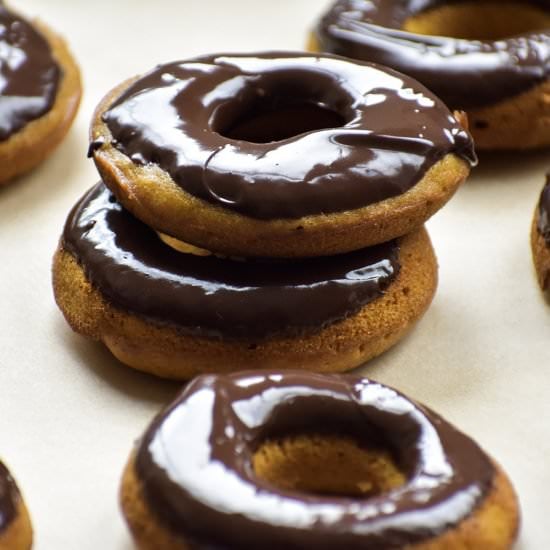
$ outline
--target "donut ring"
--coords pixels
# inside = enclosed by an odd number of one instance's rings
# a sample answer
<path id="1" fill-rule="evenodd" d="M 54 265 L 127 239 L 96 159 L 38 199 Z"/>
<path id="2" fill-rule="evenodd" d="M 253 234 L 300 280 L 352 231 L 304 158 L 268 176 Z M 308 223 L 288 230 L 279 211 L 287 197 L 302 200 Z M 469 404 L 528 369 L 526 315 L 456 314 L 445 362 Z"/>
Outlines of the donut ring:
<path id="1" fill-rule="evenodd" d="M 4 80 L 0 102 L 2 118 L 0 126 L 0 184 L 6 183 L 16 177 L 32 169 L 47 158 L 67 133 L 77 112 L 81 95 L 81 86 L 79 70 L 64 40 L 40 21 L 31 22 L 0 4 L 0 23 L 4 29 L 0 36 L 0 41 L 4 46 L 0 54 L 0 74 Z M 18 59 L 19 63 L 14 67 L 10 59 Z"/>
<path id="2" fill-rule="evenodd" d="M 502 470 L 472 441 L 434 413 L 388 387 L 364 378 L 348 376 L 324 376 L 295 372 L 257 371 L 225 376 L 203 376 L 195 379 L 167 409 L 153 421 L 128 461 L 122 481 L 121 498 L 123 511 L 139 549 L 228 548 L 309 548 L 446 549 L 453 548 L 506 549 L 512 545 L 518 529 L 518 508 L 514 491 Z M 328 477 L 345 477 L 343 453 L 333 448 L 332 461 L 323 461 L 322 439 L 326 438 L 328 450 L 344 441 L 355 441 L 357 455 L 367 461 L 369 452 L 379 457 L 370 467 L 372 480 L 363 472 L 357 484 L 359 494 L 342 496 L 326 487 L 324 479 L 319 481 L 317 489 L 306 491 L 278 486 L 276 469 L 282 452 L 284 462 L 290 463 L 287 473 L 300 469 L 307 477 L 307 466 L 301 469 L 299 459 L 317 451 L 317 468 Z M 368 492 L 383 470 L 396 468 L 404 474 L 390 490 Z M 271 470 L 272 479 L 265 478 Z"/>
<path id="3" fill-rule="evenodd" d="M 29 514 L 18 488 L 12 476 L 4 464 L 0 460 L 0 550 L 29 550 L 32 545 L 32 528 Z"/>
<path id="4" fill-rule="evenodd" d="M 211 56 L 159 66 L 154 71 L 116 87 L 99 105 L 92 124 L 90 152 L 103 179 L 124 207 L 156 230 L 205 249 L 236 256 L 291 257 L 320 256 L 347 252 L 396 238 L 415 230 L 448 200 L 466 176 L 474 156 L 470 137 L 448 110 L 425 89 L 407 77 L 369 65 L 359 65 L 343 59 L 302 54 L 271 54 Z"/>
<path id="5" fill-rule="evenodd" d="M 550 4 L 547 0 L 507 4 L 487 2 L 428 0 L 420 2 L 412 0 L 376 0 L 365 2 L 337 0 L 321 19 L 311 39 L 309 48 L 314 51 L 324 51 L 386 65 L 418 79 L 452 108 L 466 110 L 477 149 L 524 149 L 550 146 Z M 452 38 L 473 31 L 473 38 L 484 37 L 492 25 L 495 40 Z"/>
<path id="6" fill-rule="evenodd" d="M 350 369 L 383 352 L 399 340 L 422 315 L 431 301 L 437 284 L 437 265 L 428 235 L 421 229 L 397 241 L 336 257 L 306 259 L 292 262 L 240 261 L 181 253 L 164 244 L 153 231 L 121 208 L 110 191 L 100 183 L 84 196 L 69 216 L 54 260 L 53 279 L 56 301 L 73 330 L 104 342 L 117 358 L 132 367 L 167 378 L 186 379 L 200 373 L 239 370 L 261 363 L 276 368 L 296 368 L 340 371 Z"/>
<path id="7" fill-rule="evenodd" d="M 531 231 L 531 245 L 534 264 L 538 282 L 542 290 L 547 293 L 550 285 L 550 173 L 546 179 L 546 183 L 542 191 L 536 208 L 534 213 Z"/>

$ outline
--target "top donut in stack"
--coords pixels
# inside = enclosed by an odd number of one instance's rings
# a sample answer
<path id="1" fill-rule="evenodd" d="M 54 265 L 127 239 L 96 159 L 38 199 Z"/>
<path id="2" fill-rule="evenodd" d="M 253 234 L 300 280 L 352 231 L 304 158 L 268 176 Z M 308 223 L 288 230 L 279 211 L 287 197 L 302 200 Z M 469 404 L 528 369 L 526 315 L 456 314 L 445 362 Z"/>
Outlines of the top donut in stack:
<path id="1" fill-rule="evenodd" d="M 163 65 L 114 89 L 100 104 L 93 119 L 90 150 L 103 181 L 84 196 L 68 218 L 54 263 L 54 286 L 58 303 L 73 329 L 105 343 L 118 358 L 133 367 L 166 377 L 186 379 L 203 372 L 225 372 L 249 368 L 298 368 L 327 372 L 346 371 L 383 352 L 400 339 L 428 307 L 437 286 L 437 262 L 422 223 L 447 201 L 467 175 L 474 156 L 470 135 L 438 99 L 413 80 L 383 68 L 335 57 L 296 53 L 264 53 L 243 55 L 222 54 Z"/>
<path id="2" fill-rule="evenodd" d="M 144 76 L 126 82 L 109 93 L 96 111 L 92 127 L 93 157 L 101 176 L 123 206 L 148 225 L 175 238 L 209 250 L 242 257 L 308 257 L 344 253 L 400 237 L 419 227 L 450 198 L 468 173 L 473 156 L 471 139 L 460 123 L 436 97 L 411 78 L 380 67 L 329 56 L 279 53 L 255 55 L 217 55 L 160 66 Z"/>

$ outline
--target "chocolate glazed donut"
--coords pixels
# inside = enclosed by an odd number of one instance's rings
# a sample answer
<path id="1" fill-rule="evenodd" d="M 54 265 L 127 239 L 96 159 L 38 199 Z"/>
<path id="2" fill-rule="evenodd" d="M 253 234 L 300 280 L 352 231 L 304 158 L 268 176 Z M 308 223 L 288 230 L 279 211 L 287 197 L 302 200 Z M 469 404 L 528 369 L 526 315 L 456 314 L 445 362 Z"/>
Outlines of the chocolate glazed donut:
<path id="1" fill-rule="evenodd" d="M 332 372 L 350 369 L 388 349 L 409 331 L 431 302 L 437 282 L 437 265 L 428 235 L 423 228 L 397 240 L 337 256 L 299 259 L 292 261 L 260 259 L 240 260 L 179 252 L 161 240 L 156 232 L 135 218 L 118 203 L 112 193 L 101 182 L 86 193 L 69 215 L 54 259 L 53 280 L 56 300 L 70 325 L 78 332 L 105 343 L 121 361 L 136 368 L 171 378 L 188 379 L 199 373 L 242 370 L 260 364 L 274 368 L 319 369 Z"/>
<path id="2" fill-rule="evenodd" d="M 550 9 L 550 2 L 546 0 L 529 0 L 525 2 L 478 2 L 438 0 L 338 0 L 321 19 L 314 33 L 313 48 L 349 57 L 383 64 L 410 75 L 422 82 L 452 108 L 467 110 L 477 148 L 526 148 L 550 144 L 550 106 L 544 100 L 550 74 L 550 28 Z M 509 17 L 502 11 L 505 7 L 510 10 L 509 18 L 514 16 L 513 10 L 529 9 L 536 28 L 530 32 L 523 32 L 519 23 L 520 33 L 515 36 L 493 40 L 471 40 L 409 32 L 410 22 L 417 16 L 448 9 L 447 17 L 451 18 L 454 10 L 466 20 L 466 10 L 472 9 L 471 18 L 477 17 L 475 9 L 499 9 L 493 17 Z M 519 101 L 520 113 L 514 114 L 509 102 L 514 98 Z M 515 134 L 506 126 L 504 114 L 515 119 L 508 124 L 515 124 Z M 537 105 L 531 106 L 531 93 L 536 90 Z M 497 128 L 490 126 L 500 124 L 500 136 L 496 136 Z M 524 126 L 530 130 L 527 138 L 522 131 Z M 438 34 L 435 22 L 429 29 Z M 486 24 L 490 29 L 492 17 L 486 16 L 489 20 Z"/>
<path id="3" fill-rule="evenodd" d="M 342 253 L 387 241 L 413 231 L 445 203 L 464 179 L 475 160 L 470 136 L 442 103 L 414 80 L 392 71 L 331 56 L 272 52 L 257 54 L 223 54 L 166 64 L 113 90 L 98 107 L 93 123 L 91 153 L 102 177 L 123 205 L 146 224 L 171 236 L 207 249 L 237 256 L 302 257 Z"/>
<path id="4" fill-rule="evenodd" d="M 33 168 L 48 156 L 64 137 L 70 126 L 78 108 L 81 92 L 79 71 L 63 39 L 39 21 L 30 22 L 0 2 L 0 185 Z"/>
<path id="5" fill-rule="evenodd" d="M 325 376 L 290 372 L 257 371 L 225 376 L 205 376 L 195 379 L 172 405 L 153 421 L 129 461 L 122 487 L 122 505 L 140 548 L 262 548 L 379 548 L 509 548 L 517 530 L 517 506 L 512 489 L 503 473 L 475 443 L 432 412 L 390 388 L 369 380 L 352 376 Z M 281 489 L 256 475 L 252 457 L 264 441 L 299 433 L 347 434 L 363 445 L 388 447 L 406 478 L 402 484 L 385 493 L 361 498 L 320 495 Z"/>
<path id="6" fill-rule="evenodd" d="M 181 187 L 194 196 L 252 217 L 263 219 L 297 218 L 308 215 L 343 211 L 373 203 L 403 193 L 415 184 L 423 173 L 447 152 L 454 151 L 468 159 L 472 157 L 471 144 L 465 131 L 448 114 L 434 106 L 433 99 L 416 96 L 401 76 L 370 67 L 357 66 L 343 60 L 273 54 L 265 57 L 225 56 L 207 57 L 188 62 L 163 65 L 130 86 L 102 116 L 113 136 L 116 147 L 138 164 L 159 163 Z M 265 117 L 271 111 L 276 112 L 281 98 L 287 98 L 283 115 L 296 122 L 297 114 L 304 118 L 304 126 L 317 125 L 314 132 L 290 131 L 291 137 L 283 136 L 284 127 L 273 128 L 267 143 L 259 142 L 265 129 L 260 121 L 241 120 L 244 114 L 255 111 L 255 104 L 267 103 Z M 417 108 L 415 129 L 411 130 L 400 118 L 392 122 L 392 115 L 407 110 L 412 104 Z M 301 103 L 293 104 L 293 99 L 307 97 L 306 114 Z M 418 127 L 424 127 L 422 137 L 414 135 Z M 365 146 L 374 149 L 377 153 L 365 152 Z M 371 172 L 367 181 L 360 172 Z M 381 164 L 392 174 L 390 179 Z"/>
<path id="7" fill-rule="evenodd" d="M 22 128 L 29 122 L 43 115 L 53 106 L 61 75 L 60 68 L 53 56 L 47 41 L 33 26 L 10 11 L 0 2 L 0 40 L 2 44 L 0 51 L 0 77 L 1 81 L 0 122 L 0 141 L 4 141 Z"/>

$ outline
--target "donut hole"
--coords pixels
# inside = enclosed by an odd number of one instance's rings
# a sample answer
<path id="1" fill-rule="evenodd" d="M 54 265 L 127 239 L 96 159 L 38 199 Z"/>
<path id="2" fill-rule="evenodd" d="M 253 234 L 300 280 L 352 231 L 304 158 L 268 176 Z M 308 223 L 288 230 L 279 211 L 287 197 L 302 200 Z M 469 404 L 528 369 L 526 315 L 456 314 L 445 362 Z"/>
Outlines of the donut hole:
<path id="1" fill-rule="evenodd" d="M 402 29 L 406 31 L 426 35 L 435 35 L 472 40 L 495 40 L 504 39 L 517 35 L 544 29 L 550 27 L 550 14 L 542 9 L 525 1 L 474 1 L 452 3 L 421 12 L 407 19 Z"/>
<path id="2" fill-rule="evenodd" d="M 258 478 L 280 489 L 323 496 L 334 496 L 358 498 L 367 498 L 383 494 L 404 484 L 407 478 L 396 464 L 390 451 L 384 448 L 363 446 L 352 438 L 338 435 L 297 435 L 264 441 L 251 458 L 255 474 Z"/>
<path id="3" fill-rule="evenodd" d="M 315 102 L 301 101 L 288 102 L 284 100 L 271 99 L 257 101 L 242 112 L 240 116 L 225 128 L 218 131 L 222 136 L 232 139 L 256 143 L 266 143 L 284 140 L 308 132 L 343 126 L 346 122 L 345 118 L 336 111 Z"/>

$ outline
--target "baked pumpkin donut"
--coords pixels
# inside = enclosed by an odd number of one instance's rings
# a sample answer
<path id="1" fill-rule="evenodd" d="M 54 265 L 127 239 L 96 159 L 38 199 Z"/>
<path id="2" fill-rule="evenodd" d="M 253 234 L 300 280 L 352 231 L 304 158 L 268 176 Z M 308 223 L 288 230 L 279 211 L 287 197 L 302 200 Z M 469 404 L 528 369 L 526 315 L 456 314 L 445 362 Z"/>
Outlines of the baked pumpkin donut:
<path id="1" fill-rule="evenodd" d="M 518 503 L 506 474 L 470 439 L 430 410 L 386 386 L 357 376 L 304 374 L 296 371 L 255 371 L 222 376 L 202 376 L 191 382 L 174 402 L 153 421 L 129 459 L 122 481 L 121 501 L 124 514 L 139 548 L 160 550 L 196 548 L 384 549 L 443 549 L 498 550 L 510 548 L 518 530 Z"/>
<path id="2" fill-rule="evenodd" d="M 546 0 L 507 1 L 389 0 L 358 1 L 354 0 L 337 0 L 320 21 L 311 39 L 309 49 L 344 55 L 352 58 L 383 64 L 410 75 L 424 84 L 452 108 L 466 110 L 477 149 L 524 149 L 550 146 L 550 2 Z"/>
<path id="3" fill-rule="evenodd" d="M 29 514 L 18 488 L 12 476 L 4 464 L 0 460 L 0 550 L 29 550 L 32 545 L 32 528 Z"/>
<path id="4" fill-rule="evenodd" d="M 61 141 L 67 132 L 77 112 L 81 94 L 80 72 L 63 39 L 40 21 L 28 21 L 0 2 L 0 184 L 5 183 L 17 176 L 30 170 L 44 160 Z"/>
<path id="5" fill-rule="evenodd" d="M 347 252 L 396 238 L 415 230 L 447 201 L 467 175 L 475 158 L 469 134 L 438 99 L 411 78 L 368 64 L 358 64 L 341 58 L 300 53 L 270 53 L 266 54 L 216 55 L 163 65 L 114 89 L 99 105 L 92 124 L 90 152 L 103 179 L 124 207 L 150 226 L 177 239 L 214 251 L 235 256 L 292 257 L 321 256 Z"/>
<path id="6" fill-rule="evenodd" d="M 531 232 L 531 244 L 534 263 L 538 281 L 542 290 L 546 292 L 549 290 L 550 280 L 550 173 L 546 179 L 546 183 L 542 191 L 534 214 Z"/>
<path id="7" fill-rule="evenodd" d="M 324 371 L 340 371 L 350 369 L 379 354 L 398 341 L 423 313 L 431 301 L 437 284 L 437 266 L 429 238 L 424 228 L 397 240 L 335 257 L 310 258 L 292 261 L 254 260 L 239 261 L 210 255 L 184 254 L 165 244 L 154 231 L 123 209 L 103 184 L 98 184 L 87 193 L 69 215 L 53 264 L 53 281 L 56 301 L 74 331 L 104 342 L 116 357 L 132 367 L 168 378 L 187 379 L 201 373 L 240 370 L 260 363 L 275 368 L 299 368 Z"/>

